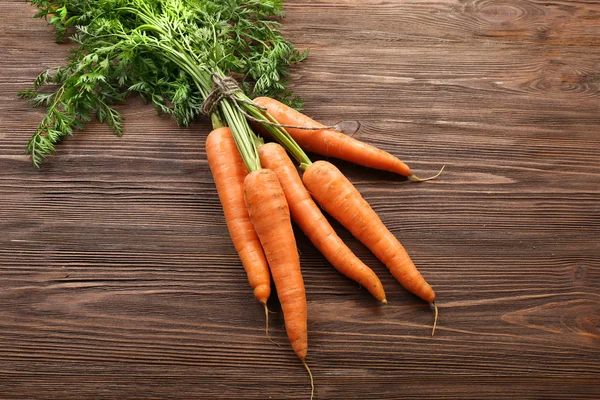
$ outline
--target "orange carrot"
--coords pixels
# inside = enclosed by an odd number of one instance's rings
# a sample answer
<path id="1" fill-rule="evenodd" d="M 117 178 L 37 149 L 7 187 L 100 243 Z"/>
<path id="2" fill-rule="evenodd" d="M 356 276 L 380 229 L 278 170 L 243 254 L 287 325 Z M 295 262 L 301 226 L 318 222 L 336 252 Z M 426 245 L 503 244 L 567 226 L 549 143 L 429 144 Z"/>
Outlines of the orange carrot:
<path id="1" fill-rule="evenodd" d="M 382 284 L 376 274 L 358 258 L 344 243 L 329 223 L 313 200 L 303 184 L 296 168 L 283 147 L 275 143 L 269 143 L 259 147 L 261 165 L 274 171 L 282 187 L 289 206 L 292 219 L 296 222 L 311 241 L 338 271 L 364 286 L 377 299 L 383 303 L 387 303 Z"/>
<path id="2" fill-rule="evenodd" d="M 435 306 L 435 293 L 419 272 L 403 247 L 396 238 L 385 226 L 379 217 L 349 180 L 331 163 L 324 161 L 317 161 L 306 168 L 303 177 L 303 182 L 310 193 L 320 205 L 324 209 L 344 226 L 358 239 L 364 244 L 385 264 L 392 274 L 406 289 Z M 436 309 L 436 323 L 437 321 L 437 307 Z M 435 330 L 435 321 L 432 334 Z"/>
<path id="3" fill-rule="evenodd" d="M 267 314 L 266 304 L 271 292 L 269 267 L 259 239 L 250 220 L 244 199 L 244 180 L 248 173 L 246 166 L 239 153 L 229 127 L 214 129 L 208 136 L 206 142 L 206 149 L 208 161 L 215 182 L 229 232 L 236 250 L 246 271 L 250 285 L 254 290 L 254 296 L 264 306 Z"/>
<path id="4" fill-rule="evenodd" d="M 326 156 L 342 159 L 353 163 L 371 168 L 393 172 L 408 177 L 412 180 L 423 181 L 435 178 L 440 174 L 430 178 L 422 179 L 414 175 L 406 164 L 391 154 L 332 129 L 312 130 L 293 128 L 285 128 L 294 139 L 304 150 Z M 280 124 L 307 127 L 323 127 L 323 125 L 311 119 L 305 115 L 278 101 L 268 97 L 259 97 L 252 100 L 257 104 L 262 107 Z"/>
<path id="5" fill-rule="evenodd" d="M 303 363 L 311 378 L 311 386 L 314 390 L 312 375 L 305 361 L 308 347 L 307 334 L 307 305 L 305 291 L 295 239 L 291 224 L 289 208 L 280 183 L 275 173 L 268 169 L 258 169 L 248 174 L 244 181 L 244 197 L 251 221 L 264 249 L 282 308 L 286 330 L 293 349 L 296 354 Z"/>

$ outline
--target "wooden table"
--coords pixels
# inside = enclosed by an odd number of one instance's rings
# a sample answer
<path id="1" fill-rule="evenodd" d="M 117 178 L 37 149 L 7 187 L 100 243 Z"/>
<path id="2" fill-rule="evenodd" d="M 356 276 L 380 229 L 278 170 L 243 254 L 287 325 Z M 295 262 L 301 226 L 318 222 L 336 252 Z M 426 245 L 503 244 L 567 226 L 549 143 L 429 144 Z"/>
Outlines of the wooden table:
<path id="1" fill-rule="evenodd" d="M 306 100 L 305 112 L 320 121 L 359 120 L 363 123 L 357 137 L 401 157 L 423 177 L 446 165 L 448 170 L 436 181 L 423 184 L 336 161 L 403 244 L 439 296 L 440 318 L 436 337 L 430 337 L 432 314 L 427 304 L 408 294 L 366 249 L 335 223 L 337 230 L 353 250 L 381 276 L 390 304 L 380 307 L 366 291 L 336 272 L 298 231 L 298 241 L 309 306 L 309 362 L 315 377 L 316 399 L 600 399 L 600 6 L 598 2 L 476 1 L 444 2 L 289 0 L 285 22 L 287 36 L 301 48 L 310 47 L 312 56 L 294 70 L 293 88 Z M 31 19 L 34 8 L 16 0 L 0 2 L 0 172 L 0 399 L 192 398 L 197 399 L 309 399 L 308 377 L 287 342 L 280 313 L 271 317 L 271 335 L 281 348 L 265 340 L 263 308 L 255 302 L 227 233 L 203 147 L 210 126 L 202 121 L 185 130 L 135 99 L 121 109 L 127 120 L 124 138 L 115 138 L 105 126 L 94 123 L 59 146 L 57 153 L 39 171 L 31 167 L 23 147 L 44 113 L 16 98 L 17 91 L 29 87 L 38 71 L 61 64 L 68 46 L 54 44 L 52 33 L 43 21 Z"/>

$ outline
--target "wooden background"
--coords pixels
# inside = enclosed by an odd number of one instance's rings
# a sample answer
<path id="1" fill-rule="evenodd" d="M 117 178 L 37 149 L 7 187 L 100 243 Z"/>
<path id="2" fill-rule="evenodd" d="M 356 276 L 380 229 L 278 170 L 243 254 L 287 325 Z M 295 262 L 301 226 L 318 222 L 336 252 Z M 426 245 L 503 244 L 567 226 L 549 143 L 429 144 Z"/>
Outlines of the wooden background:
<path id="1" fill-rule="evenodd" d="M 438 181 L 416 185 L 397 177 L 336 161 L 403 243 L 438 295 L 441 316 L 436 337 L 429 336 L 433 316 L 427 305 L 405 292 L 375 258 L 336 224 L 341 236 L 382 278 L 390 304 L 379 307 L 364 289 L 338 274 L 299 232 L 298 240 L 309 305 L 309 361 L 315 377 L 316 399 L 599 399 L 600 390 L 600 3 L 596 1 L 430 1 L 288 0 L 286 27 L 288 38 L 312 51 L 310 58 L 295 69 L 294 88 L 306 101 L 305 113 L 327 124 L 346 119 L 362 121 L 358 137 L 402 157 L 418 174 L 427 176 L 446 164 L 447 170 Z M 32 168 L 22 149 L 43 114 L 15 97 L 42 69 L 60 65 L 68 47 L 57 45 L 44 21 L 30 19 L 35 10 L 21 0 L 0 1 L 0 399 L 192 398 L 197 399 L 309 399 L 309 384 L 304 370 L 289 347 L 280 314 L 272 317 L 272 335 L 281 348 L 265 340 L 263 309 L 255 302 L 228 236 L 203 147 L 209 127 L 204 121 L 184 130 L 136 100 L 120 108 L 126 117 L 126 134 L 120 140 L 96 123 L 59 146 L 57 154 L 38 171 Z"/>

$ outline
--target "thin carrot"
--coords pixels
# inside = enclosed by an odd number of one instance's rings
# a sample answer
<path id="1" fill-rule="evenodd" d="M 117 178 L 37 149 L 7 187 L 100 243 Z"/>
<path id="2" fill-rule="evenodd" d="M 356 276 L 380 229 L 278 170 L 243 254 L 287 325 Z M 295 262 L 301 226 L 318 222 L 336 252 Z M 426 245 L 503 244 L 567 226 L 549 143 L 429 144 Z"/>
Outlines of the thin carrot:
<path id="1" fill-rule="evenodd" d="M 206 142 L 206 149 L 208 161 L 215 182 L 229 232 L 236 250 L 247 274 L 250 285 L 253 289 L 255 298 L 265 307 L 267 333 L 268 337 L 268 312 L 266 304 L 271 292 L 269 267 L 261 244 L 250 220 L 244 199 L 244 180 L 248 173 L 247 167 L 239 153 L 229 127 L 214 129 L 208 136 Z"/>
<path id="2" fill-rule="evenodd" d="M 350 181 L 331 163 L 324 161 L 317 161 L 308 166 L 303 175 L 303 182 L 317 203 L 351 232 L 357 238 L 371 250 L 375 256 L 385 264 L 392 274 L 406 289 L 435 306 L 435 293 L 417 269 L 404 248 L 392 233 L 388 230 L 375 212 Z"/>
<path id="3" fill-rule="evenodd" d="M 307 336 L 307 305 L 305 291 L 295 239 L 291 224 L 289 208 L 280 183 L 275 173 L 269 169 L 258 169 L 249 173 L 244 180 L 244 197 L 251 221 L 264 249 L 282 308 L 286 330 L 293 349 L 308 371 L 311 381 L 311 388 L 314 393 L 314 387 L 312 375 L 306 363 L 308 345 Z"/>
<path id="4" fill-rule="evenodd" d="M 310 130 L 294 128 L 285 128 L 300 146 L 307 151 L 322 155 L 341 159 L 371 168 L 388 171 L 406 176 L 415 181 L 425 181 L 437 177 L 442 171 L 433 177 L 422 179 L 413 174 L 409 167 L 395 156 L 378 148 L 355 139 L 335 130 L 327 128 L 303 114 L 274 99 L 267 97 L 257 97 L 253 101 L 260 106 L 265 108 L 268 113 L 280 124 L 306 127 L 325 127 L 321 130 Z"/>
<path id="5" fill-rule="evenodd" d="M 283 147 L 275 143 L 268 143 L 258 148 L 261 165 L 274 171 L 280 182 L 289 206 L 292 219 L 296 222 L 309 239 L 338 271 L 362 285 L 377 299 L 383 303 L 387 303 L 384 290 L 381 282 L 375 273 L 367 266 L 350 250 L 336 233 L 313 200 L 303 184 L 296 168 Z"/>

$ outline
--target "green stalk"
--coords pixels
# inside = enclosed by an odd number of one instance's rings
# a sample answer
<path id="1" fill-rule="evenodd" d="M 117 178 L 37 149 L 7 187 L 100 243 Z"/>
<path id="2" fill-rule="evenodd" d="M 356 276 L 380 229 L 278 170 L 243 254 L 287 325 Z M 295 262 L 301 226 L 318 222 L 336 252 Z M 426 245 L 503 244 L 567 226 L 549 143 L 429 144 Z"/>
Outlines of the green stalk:
<path id="1" fill-rule="evenodd" d="M 254 135 L 245 117 L 232 105 L 228 99 L 223 99 L 219 104 L 219 105 L 232 132 L 235 142 L 241 155 L 250 173 L 261 168 L 260 160 L 257 147 L 255 142 L 253 139 Z"/>
<path id="2" fill-rule="evenodd" d="M 262 125 L 269 134 L 280 144 L 286 149 L 299 164 L 301 169 L 306 170 L 312 163 L 308 156 L 285 129 L 268 123 L 263 123 Z M 268 112 L 260 110 L 257 107 L 245 102 L 240 102 L 242 107 L 248 114 L 257 119 L 268 122 L 277 123 L 277 122 Z M 237 97 L 244 100 L 251 101 L 245 94 L 239 93 Z"/>
<path id="3" fill-rule="evenodd" d="M 291 94 L 284 88 L 281 78 L 287 76 L 289 65 L 306 57 L 294 49 L 292 44 L 283 38 L 271 17 L 280 13 L 283 2 L 243 1 L 197 0 L 27 0 L 39 8 L 38 17 L 47 17 L 54 10 L 59 15 L 51 21 L 59 40 L 64 39 L 69 26 L 77 26 L 72 41 L 77 45 L 61 71 L 61 78 L 54 80 L 47 69 L 45 78 L 40 76 L 33 89 L 21 96 L 36 105 L 46 105 L 46 116 L 25 148 L 38 168 L 45 157 L 55 150 L 54 145 L 90 120 L 95 115 L 109 113 L 106 122 L 116 134 L 121 135 L 121 115 L 111 106 L 134 92 L 149 95 L 157 110 L 169 113 L 171 104 L 178 122 L 186 125 L 200 112 L 199 105 L 210 94 L 213 87 L 212 72 L 226 77 L 234 70 L 248 80 L 261 82 L 253 88 L 263 95 Z M 213 127 L 229 126 L 249 170 L 260 169 L 257 147 L 262 143 L 249 126 L 250 119 L 270 120 L 257 109 L 246 110 L 233 99 L 219 103 L 210 117 Z M 310 162 L 284 130 L 266 127 L 305 166 Z M 57 98 L 45 100 L 41 86 L 60 84 L 64 88 L 53 88 Z M 165 70 L 165 63 L 176 67 Z"/>
<path id="4" fill-rule="evenodd" d="M 222 99 L 218 105 L 219 109 L 231 131 L 241 156 L 250 172 L 257 170 L 261 168 L 260 160 L 253 133 L 245 117 L 226 99 Z M 207 98 L 212 88 L 212 83 L 209 72 L 200 68 L 181 46 L 171 38 L 170 34 L 160 28 L 148 23 L 142 26 L 143 30 L 154 32 L 169 39 L 169 44 L 174 46 L 172 48 L 160 42 L 156 43 L 149 43 L 149 45 L 164 51 L 170 59 L 190 75 L 204 98 Z M 214 126 L 225 126 L 220 118 L 213 113 L 210 118 Z M 222 75 L 217 69 L 215 73 Z"/>
<path id="5" fill-rule="evenodd" d="M 206 99 L 212 88 L 211 74 L 205 69 L 200 67 L 194 57 L 189 53 L 190 49 L 186 49 L 176 40 L 172 37 L 171 33 L 157 26 L 151 17 L 140 12 L 136 12 L 146 23 L 138 27 L 138 30 L 152 32 L 168 40 L 168 45 L 161 42 L 147 44 L 165 52 L 168 58 L 174 62 L 191 76 L 202 96 Z M 258 137 L 251 129 L 245 116 L 233 105 L 229 99 L 222 99 L 218 107 L 231 131 L 240 154 L 250 172 L 260 169 L 261 165 L 257 147 L 262 143 Z M 301 169 L 306 169 L 311 163 L 310 159 L 284 128 L 263 123 L 264 128 L 299 162 Z M 276 122 L 272 116 L 245 102 L 241 102 L 242 108 L 254 118 L 265 121 Z M 213 128 L 225 126 L 221 119 L 213 113 L 211 117 Z M 246 101 L 251 101 L 244 93 L 240 92 L 235 96 Z M 213 72 L 223 78 L 225 74 L 216 67 Z"/>
<path id="6" fill-rule="evenodd" d="M 211 121 L 213 128 L 213 130 L 216 129 L 220 128 L 225 127 L 228 125 L 222 121 L 217 115 L 218 114 L 214 113 L 211 116 Z"/>

